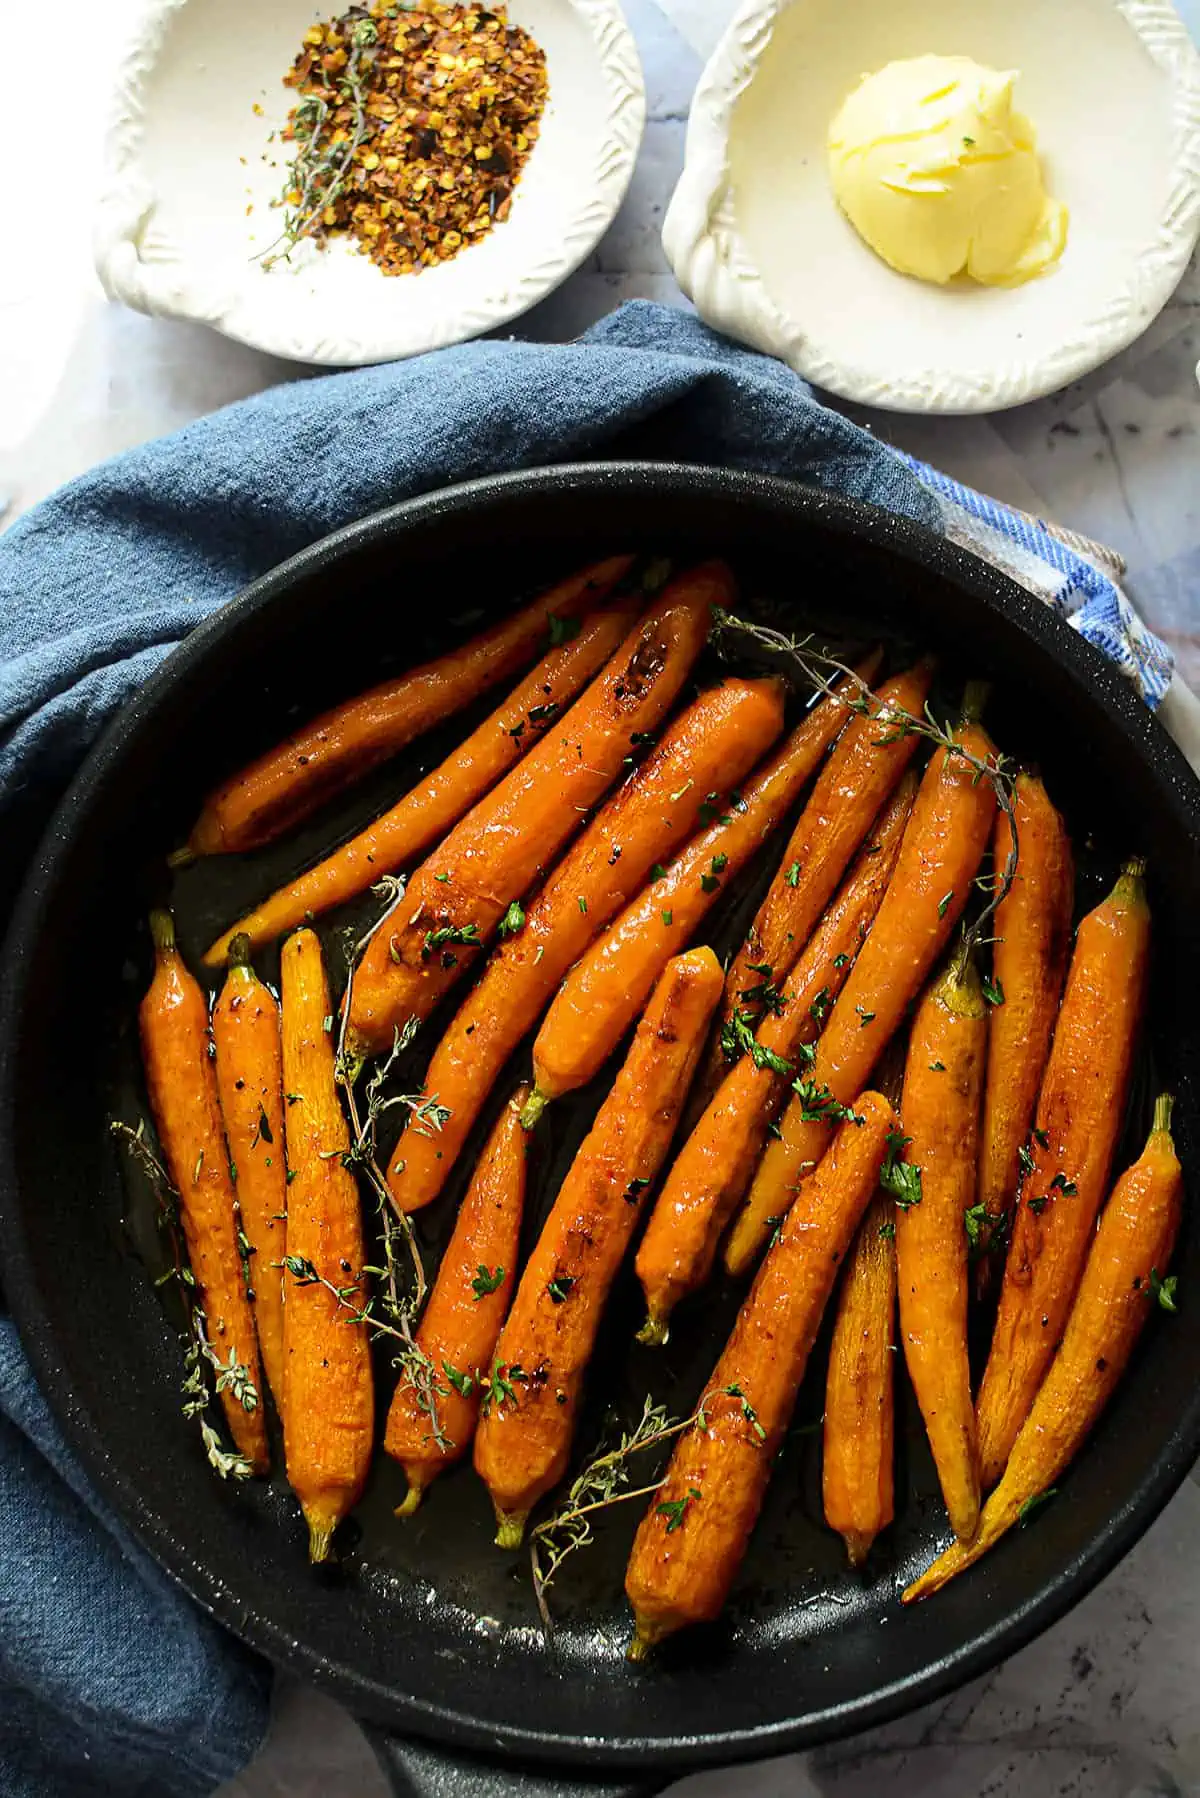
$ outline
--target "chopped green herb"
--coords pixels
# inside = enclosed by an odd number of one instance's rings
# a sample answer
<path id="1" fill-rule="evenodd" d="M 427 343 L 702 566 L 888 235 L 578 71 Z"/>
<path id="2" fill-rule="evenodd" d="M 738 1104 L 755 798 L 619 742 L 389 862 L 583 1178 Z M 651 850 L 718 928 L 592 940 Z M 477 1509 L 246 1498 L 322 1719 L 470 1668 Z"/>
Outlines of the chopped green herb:
<path id="1" fill-rule="evenodd" d="M 799 1078 L 792 1083 L 795 1092 L 801 1103 L 801 1120 L 805 1122 L 851 1120 L 859 1122 L 851 1108 L 836 1100 L 827 1085 L 818 1086 L 812 1079 Z"/>
<path id="2" fill-rule="evenodd" d="M 922 1201 L 922 1179 L 920 1166 L 900 1159 L 901 1153 L 911 1140 L 897 1131 L 889 1131 L 886 1141 L 886 1152 L 880 1175 L 880 1185 L 891 1194 L 902 1210 L 907 1210 Z"/>
<path id="3" fill-rule="evenodd" d="M 938 904 L 938 913 L 939 919 L 943 919 L 954 897 L 954 891 L 952 888 L 941 898 Z"/>
<path id="4" fill-rule="evenodd" d="M 896 1233 L 896 1228 L 893 1220 L 889 1220 L 879 1227 L 878 1234 L 881 1239 L 890 1240 L 894 1240 Z"/>
<path id="5" fill-rule="evenodd" d="M 798 861 L 794 861 L 788 869 L 785 875 L 786 882 L 790 887 L 794 888 L 798 887 L 800 875 L 800 865 Z"/>
<path id="6" fill-rule="evenodd" d="M 447 943 L 456 943 L 480 946 L 482 942 L 477 925 L 473 923 L 465 926 L 444 925 L 425 934 L 422 953 L 426 958 L 434 951 L 440 949 Z"/>
<path id="7" fill-rule="evenodd" d="M 503 1265 L 498 1265 L 492 1273 L 485 1264 L 479 1263 L 477 1273 L 471 1284 L 476 1301 L 498 1290 L 504 1280 L 505 1272 Z"/>
<path id="8" fill-rule="evenodd" d="M 711 863 L 712 873 L 718 875 L 724 871 L 728 863 L 728 856 L 722 852 L 713 856 Z"/>
<path id="9" fill-rule="evenodd" d="M 1035 1128 L 1032 1133 L 1034 1137 L 1042 1148 L 1048 1148 L 1049 1144 L 1049 1133 L 1045 1130 Z"/>
<path id="10" fill-rule="evenodd" d="M 553 1303 L 558 1306 L 565 1301 L 576 1281 L 576 1276 L 558 1275 L 548 1283 L 547 1291 Z"/>
<path id="11" fill-rule="evenodd" d="M 474 1387 L 474 1379 L 470 1374 L 461 1372 L 455 1368 L 447 1361 L 443 1359 L 442 1364 L 443 1372 L 453 1388 L 464 1398 L 469 1397 Z"/>
<path id="12" fill-rule="evenodd" d="M 706 893 L 711 893 L 717 891 L 720 884 L 718 879 L 714 876 L 710 874 L 705 874 L 701 876 L 701 884 L 702 890 Z"/>
<path id="13" fill-rule="evenodd" d="M 848 965 L 850 958 L 846 953 L 839 953 L 834 959 L 832 964 L 835 969 L 839 970 Z"/>
<path id="14" fill-rule="evenodd" d="M 668 909 L 661 912 L 662 920 L 665 926 L 671 926 L 673 922 L 673 911 Z"/>
<path id="15" fill-rule="evenodd" d="M 752 1015 L 739 1005 L 722 1028 L 720 1038 L 722 1052 L 727 1060 L 733 1062 L 748 1053 L 758 1069 L 788 1076 L 793 1070 L 792 1064 L 767 1046 L 757 1041 L 754 1034 Z"/>
<path id="16" fill-rule="evenodd" d="M 1006 1002 L 1002 985 L 998 979 L 993 980 L 985 977 L 981 982 L 983 994 L 988 1003 L 994 1006 L 1001 1006 Z"/>
<path id="17" fill-rule="evenodd" d="M 530 723 L 536 727 L 542 724 L 551 722 L 558 713 L 560 708 L 557 702 L 552 701 L 531 708 L 527 715 Z"/>
<path id="18" fill-rule="evenodd" d="M 1028 1209 L 1036 1215 L 1040 1215 L 1045 1209 L 1049 1203 L 1049 1195 L 1044 1195 L 1031 1198 L 1027 1201 Z"/>
<path id="19" fill-rule="evenodd" d="M 1053 1177 L 1050 1184 L 1052 1190 L 1057 1188 L 1062 1191 L 1065 1196 L 1074 1196 L 1078 1190 L 1076 1184 L 1068 1179 L 1066 1175 L 1060 1172 Z"/>
<path id="20" fill-rule="evenodd" d="M 872 1022 L 876 1016 L 875 1012 L 865 1010 L 861 1004 L 857 1004 L 855 1008 L 860 1018 L 860 1028 L 864 1028 Z"/>
<path id="21" fill-rule="evenodd" d="M 694 779 L 689 778 L 685 784 L 679 789 L 670 795 L 670 799 L 672 803 L 678 803 L 694 785 Z"/>
<path id="22" fill-rule="evenodd" d="M 515 1383 L 526 1383 L 528 1377 L 519 1365 L 513 1364 L 506 1366 L 497 1360 L 493 1365 L 484 1398 L 484 1409 L 488 1410 L 507 1401 L 516 1403 Z"/>
<path id="23" fill-rule="evenodd" d="M 586 915 L 588 908 L 586 897 L 580 895 L 577 900 L 578 908 L 581 913 Z"/>
<path id="24" fill-rule="evenodd" d="M 656 1507 L 656 1514 L 663 1515 L 667 1518 L 666 1534 L 671 1534 L 682 1526 L 684 1516 L 691 1501 L 701 1497 L 700 1491 L 694 1487 L 689 1487 L 687 1495 L 682 1499 L 675 1501 L 662 1501 Z"/>
<path id="25" fill-rule="evenodd" d="M 1178 1276 L 1170 1275 L 1164 1279 L 1159 1276 L 1157 1269 L 1152 1267 L 1150 1275 L 1149 1290 L 1152 1301 L 1156 1301 L 1163 1310 L 1175 1314 L 1178 1309 L 1176 1302 Z"/>
<path id="26" fill-rule="evenodd" d="M 666 877 L 666 870 L 661 863 L 655 863 L 651 870 L 651 879 L 657 881 Z"/>
<path id="27" fill-rule="evenodd" d="M 1022 1145 L 1018 1150 L 1018 1162 L 1021 1172 L 1027 1175 L 1033 1172 L 1035 1167 L 1034 1157 L 1026 1145 Z"/>
<path id="28" fill-rule="evenodd" d="M 935 1060 L 929 1064 L 929 1070 L 938 1072 L 946 1071 L 944 1063 L 939 1060 Z"/>
<path id="29" fill-rule="evenodd" d="M 649 1178 L 636 1176 L 631 1178 L 623 1195 L 624 1200 L 631 1204 L 637 1204 L 643 1191 L 650 1183 Z"/>
<path id="30" fill-rule="evenodd" d="M 815 996 L 809 1008 L 810 1015 L 815 1023 L 820 1025 L 824 1022 L 832 1003 L 828 988 L 823 986 Z"/>
<path id="31" fill-rule="evenodd" d="M 522 929 L 526 921 L 526 915 L 519 901 L 514 899 L 509 905 L 498 927 L 498 934 L 502 939 L 517 933 Z"/>
<path id="32" fill-rule="evenodd" d="M 964 1209 L 964 1226 L 968 1241 L 970 1252 L 973 1258 L 984 1251 L 987 1227 L 991 1218 L 985 1201 L 979 1201 L 974 1205 Z"/>
<path id="33" fill-rule="evenodd" d="M 448 883 L 450 879 L 449 872 L 435 874 L 434 878 L 441 883 Z M 519 728 L 524 729 L 523 725 Z"/>

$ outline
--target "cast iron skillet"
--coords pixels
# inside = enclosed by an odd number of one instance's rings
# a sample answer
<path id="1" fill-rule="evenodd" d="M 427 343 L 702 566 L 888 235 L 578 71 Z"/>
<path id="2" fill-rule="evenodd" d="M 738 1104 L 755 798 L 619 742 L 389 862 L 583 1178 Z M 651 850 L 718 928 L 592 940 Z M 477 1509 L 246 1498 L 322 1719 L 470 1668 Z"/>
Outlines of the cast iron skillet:
<path id="1" fill-rule="evenodd" d="M 889 1719 L 978 1674 L 1063 1614 L 1136 1541 L 1179 1483 L 1200 1447 L 1200 1306 L 1154 1322 L 1096 1437 L 1037 1521 L 934 1600 L 902 1615 L 897 1592 L 944 1531 L 918 1419 L 902 1413 L 898 1518 L 861 1581 L 845 1572 L 839 1543 L 819 1525 L 818 1386 L 806 1390 L 729 1618 L 672 1646 L 642 1672 L 625 1666 L 620 1571 L 636 1516 L 617 1515 L 554 1597 L 561 1623 L 548 1647 L 536 1629 L 522 1566 L 493 1549 L 484 1493 L 469 1473 L 446 1477 L 412 1525 L 391 1522 L 400 1476 L 380 1468 L 339 1572 L 309 1572 L 295 1509 L 279 1485 L 233 1490 L 209 1476 L 178 1402 L 179 1344 L 143 1266 L 154 1246 L 108 1141 L 107 1118 L 134 1105 L 130 1022 L 146 969 L 144 909 L 165 891 L 162 863 L 214 776 L 282 734 L 290 720 L 456 638 L 455 616 L 482 602 L 498 610 L 544 578 L 613 547 L 730 557 L 748 592 L 770 591 L 827 628 L 936 645 L 953 675 L 968 670 L 996 681 L 992 725 L 1001 743 L 1037 759 L 1094 861 L 1084 856 L 1082 900 L 1091 904 L 1124 853 L 1149 855 L 1157 942 L 1151 1080 L 1176 1091 L 1178 1144 L 1196 1190 L 1200 986 L 1200 789 L 1170 741 L 1103 658 L 1041 604 L 966 553 L 875 509 L 774 480 L 671 465 L 571 466 L 476 482 L 384 511 L 296 556 L 195 632 L 112 725 L 78 777 L 33 860 L 6 947 L 0 1058 L 0 1225 L 6 1292 L 45 1391 L 98 1488 L 157 1559 L 221 1621 L 276 1662 L 322 1684 L 392 1736 L 388 1752 L 403 1790 L 562 1791 L 602 1778 L 611 1792 L 657 1788 L 680 1769 L 779 1752 Z M 628 1396 L 651 1387 L 684 1406 L 702 1383 L 722 1319 L 703 1306 L 665 1359 L 629 1359 L 627 1321 L 601 1345 L 605 1379 Z M 174 893 L 188 946 L 263 873 L 235 864 Z M 1184 1292 L 1200 1289 L 1200 1232 L 1188 1223 L 1177 1261 Z M 545 1181 L 586 1125 L 587 1099 L 548 1145 Z M 328 820 L 277 858 L 280 872 L 331 831 Z M 402 787 L 436 742 L 385 776 L 380 793 Z M 343 831 L 371 801 L 368 794 L 337 814 Z"/>

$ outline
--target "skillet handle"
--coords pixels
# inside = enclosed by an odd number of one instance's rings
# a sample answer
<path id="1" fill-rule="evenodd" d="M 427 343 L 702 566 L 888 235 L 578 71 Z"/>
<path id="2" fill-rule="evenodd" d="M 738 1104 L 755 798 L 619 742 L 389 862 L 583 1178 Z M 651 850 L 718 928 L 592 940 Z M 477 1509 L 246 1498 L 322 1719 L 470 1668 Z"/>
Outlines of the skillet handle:
<path id="1" fill-rule="evenodd" d="M 636 1775 L 591 1779 L 575 1773 L 535 1767 L 525 1770 L 465 1754 L 451 1753 L 427 1743 L 407 1740 L 365 1723 L 361 1725 L 397 1798 L 653 1798 L 671 1782 L 671 1775 L 650 1780 Z"/>

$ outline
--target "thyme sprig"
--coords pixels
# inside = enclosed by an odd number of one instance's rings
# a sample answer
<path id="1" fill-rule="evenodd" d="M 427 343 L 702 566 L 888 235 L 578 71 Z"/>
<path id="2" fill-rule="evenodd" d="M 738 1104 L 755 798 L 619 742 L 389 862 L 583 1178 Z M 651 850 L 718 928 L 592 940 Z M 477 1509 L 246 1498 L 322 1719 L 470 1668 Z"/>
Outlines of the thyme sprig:
<path id="1" fill-rule="evenodd" d="M 187 1263 L 180 1234 L 180 1196 L 168 1172 L 150 1145 L 143 1119 L 135 1129 L 122 1120 L 112 1120 L 109 1130 L 139 1165 L 154 1195 L 159 1228 L 168 1243 L 172 1265 L 156 1284 L 175 1278 L 183 1299 L 187 1333 L 181 1408 L 186 1419 L 197 1418 L 207 1459 L 221 1478 L 239 1480 L 251 1478 L 254 1470 L 249 1460 L 238 1452 L 227 1450 L 207 1414 L 215 1396 L 228 1390 L 248 1414 L 259 1408 L 259 1395 L 248 1366 L 238 1361 L 233 1346 L 224 1362 L 211 1343 L 195 1277 Z"/>
<path id="2" fill-rule="evenodd" d="M 383 1265 L 362 1270 L 380 1280 L 377 1311 L 374 1297 L 361 1306 L 343 1298 L 333 1282 L 321 1281 L 370 1331 L 387 1335 L 395 1345 L 392 1362 L 412 1388 L 419 1408 L 428 1420 L 431 1440 L 444 1451 L 452 1446 L 443 1429 L 437 1401 L 451 1392 L 413 1334 L 428 1291 L 427 1274 L 409 1217 L 396 1206 L 378 1159 L 377 1136 L 380 1119 L 392 1108 L 405 1108 L 430 1131 L 439 1130 L 450 1112 L 419 1094 L 387 1093 L 389 1079 L 396 1064 L 414 1040 L 420 1022 L 414 1016 L 394 1032 L 392 1047 L 364 1084 L 361 1103 L 355 1086 L 362 1067 L 347 1054 L 346 1037 L 356 967 L 376 932 L 383 927 L 404 898 L 406 883 L 402 877 L 387 876 L 371 889 L 387 903 L 373 925 L 349 949 L 347 979 L 342 1001 L 334 1073 L 344 1092 L 352 1141 L 343 1164 L 365 1176 L 374 1198 L 383 1247 Z M 402 1290 L 400 1241 L 412 1273 L 407 1290 Z"/>
<path id="3" fill-rule="evenodd" d="M 629 1487 L 630 1473 L 627 1463 L 632 1456 L 677 1436 L 705 1417 L 704 1402 L 689 1416 L 683 1420 L 671 1419 L 664 1406 L 646 1396 L 641 1416 L 632 1429 L 623 1431 L 616 1447 L 602 1450 L 587 1463 L 572 1482 L 558 1508 L 531 1531 L 529 1546 L 534 1595 L 543 1624 L 548 1632 L 552 1624 L 545 1593 L 569 1555 L 593 1542 L 592 1519 L 596 1513 L 615 1504 L 649 1496 L 661 1489 L 666 1476 L 634 1490 Z"/>
<path id="4" fill-rule="evenodd" d="M 817 648 L 812 635 L 798 639 L 764 625 L 737 616 L 721 608 L 713 608 L 712 642 L 719 655 L 725 655 L 727 639 L 748 638 L 794 667 L 804 680 L 826 697 L 837 697 L 852 713 L 877 718 L 885 734 L 878 741 L 884 744 L 909 735 L 919 735 L 964 762 L 972 771 L 976 780 L 985 779 L 992 785 L 997 804 L 1007 822 L 1011 844 L 1003 868 L 976 884 L 989 896 L 971 925 L 964 929 L 959 951 L 959 965 L 964 967 L 970 954 L 995 938 L 985 933 L 987 926 L 1010 889 L 1017 872 L 1020 847 L 1015 809 L 1014 769 L 1008 759 L 997 753 L 982 759 L 965 749 L 936 717 L 927 702 L 920 717 L 893 702 L 881 705 L 872 693 L 868 683 L 851 666 Z"/>
<path id="5" fill-rule="evenodd" d="M 316 234 L 324 213 L 340 199 L 368 130 L 366 106 L 368 76 L 376 54 L 378 31 L 373 19 L 363 17 L 353 29 L 347 61 L 338 78 L 341 99 L 353 105 L 353 117 L 347 137 L 339 143 L 329 127 L 329 104 L 320 94 L 308 93 L 297 103 L 290 126 L 297 149 L 287 171 L 283 202 L 285 207 L 284 226 L 279 236 L 256 257 L 268 271 L 277 260 L 288 260 L 297 243 Z M 294 203 L 288 203 L 291 194 L 299 196 Z M 287 248 L 275 254 L 281 243 Z"/>

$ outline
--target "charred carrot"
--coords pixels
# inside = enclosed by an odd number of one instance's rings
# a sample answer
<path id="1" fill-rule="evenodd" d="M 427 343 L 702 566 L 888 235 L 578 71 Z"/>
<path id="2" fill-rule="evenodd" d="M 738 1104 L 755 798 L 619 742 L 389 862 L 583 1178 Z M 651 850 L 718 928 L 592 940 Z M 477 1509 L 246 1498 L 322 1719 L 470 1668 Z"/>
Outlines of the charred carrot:
<path id="1" fill-rule="evenodd" d="M 299 931 L 285 941 L 281 956 L 282 1020 L 286 1145 L 292 1181 L 289 1189 L 285 1294 L 284 1436 L 288 1477 L 308 1523 L 310 1560 L 326 1560 L 334 1530 L 356 1503 L 366 1479 L 372 1448 L 374 1405 L 370 1352 L 365 1325 L 356 1315 L 367 1303 L 359 1193 L 354 1177 L 343 1161 L 352 1144 L 336 1090 L 330 995 L 319 940 L 311 930 Z"/>
<path id="2" fill-rule="evenodd" d="M 414 1212 L 437 1196 L 485 1099 L 505 1062 L 548 1002 L 562 976 L 646 876 L 656 859 L 667 853 L 693 829 L 700 809 L 717 801 L 716 783 L 738 781 L 777 737 L 783 724 L 782 690 L 777 682 L 730 680 L 702 694 L 669 729 L 657 747 L 606 804 L 524 912 L 518 907 L 513 929 L 499 945 L 436 1049 L 425 1075 L 424 1088 L 449 1114 L 436 1135 L 410 1129 L 401 1139 L 387 1177 L 398 1206 Z"/>
<path id="3" fill-rule="evenodd" d="M 474 1436 L 483 1391 L 516 1280 L 518 1246 L 526 1186 L 527 1137 L 518 1118 L 528 1088 L 521 1087 L 502 1110 L 475 1169 L 416 1335 L 416 1347 L 429 1379 L 426 1391 L 402 1372 L 390 1406 L 384 1441 L 385 1451 L 403 1466 L 409 1491 L 395 1515 L 405 1518 L 417 1510 L 427 1486 L 442 1472 L 466 1456 Z"/>
<path id="4" fill-rule="evenodd" d="M 1020 1177 L 1019 1157 L 1028 1137 L 1062 992 L 1069 952 L 1074 893 L 1073 857 L 1066 828 L 1039 778 L 1022 771 L 1014 782 L 1014 816 L 1020 850 L 1015 876 L 996 913 L 993 983 L 1005 1000 L 991 1015 L 980 1149 L 977 1201 L 983 1207 L 976 1281 L 981 1296 L 990 1286 L 996 1259 L 989 1251 L 995 1231 L 1002 1241 L 1010 1221 Z M 998 815 L 993 860 L 997 875 L 1003 872 L 1012 848 L 1008 818 Z"/>
<path id="5" fill-rule="evenodd" d="M 955 1543 L 903 1593 L 905 1603 L 928 1596 L 987 1552 L 1016 1523 L 1049 1494 L 1097 1422 L 1122 1375 L 1156 1299 L 1173 1309 L 1173 1280 L 1163 1280 L 1172 1255 L 1183 1203 L 1182 1172 L 1170 1133 L 1171 1097 L 1163 1094 L 1156 1104 L 1152 1131 L 1141 1158 L 1121 1177 L 1103 1211 L 1060 1347 L 1016 1439 L 1000 1482 L 985 1504 L 978 1533 L 970 1544 Z"/>
<path id="6" fill-rule="evenodd" d="M 245 933 L 253 946 L 269 943 L 292 928 L 357 896 L 386 874 L 398 871 L 439 841 L 482 796 L 545 735 L 553 721 L 621 644 L 644 605 L 640 597 L 632 596 L 585 617 L 576 636 L 553 647 L 505 701 L 466 741 L 394 806 L 330 856 L 276 892 L 226 931 L 206 952 L 205 961 L 214 967 L 222 962 L 234 935 Z"/>
<path id="7" fill-rule="evenodd" d="M 850 682 L 820 703 L 741 793 L 731 794 L 726 810 L 706 813 L 704 826 L 665 869 L 654 870 L 652 880 L 582 957 L 563 984 L 545 1020 L 534 1048 L 535 1091 L 525 1118 L 531 1126 L 546 1103 L 589 1081 L 617 1046 L 645 1004 L 668 959 L 688 943 L 730 879 L 742 869 L 782 820 L 845 722 Z"/>
<path id="8" fill-rule="evenodd" d="M 224 1370 L 242 1370 L 237 1378 L 224 1380 L 219 1394 L 236 1449 L 258 1474 L 267 1470 L 269 1458 L 262 1402 L 262 1379 L 253 1318 L 237 1240 L 237 1210 L 220 1111 L 216 1075 L 210 1055 L 208 1010 L 205 996 L 177 950 L 171 914 L 155 910 L 150 918 L 156 969 L 139 1011 L 140 1039 L 149 1100 L 166 1165 L 179 1195 L 180 1217 L 210 1347 Z"/>
<path id="9" fill-rule="evenodd" d="M 890 1195 L 880 1192 L 860 1224 L 840 1291 L 830 1352 L 823 1424 L 823 1509 L 826 1523 L 844 1538 L 851 1567 L 860 1567 L 877 1535 L 892 1522 L 894 1514 L 894 1326 L 896 1302 L 895 1209 Z"/>
<path id="10" fill-rule="evenodd" d="M 678 1438 L 664 1481 L 638 1529 L 626 1576 L 626 1592 L 636 1616 L 631 1658 L 640 1660 L 649 1648 L 680 1628 L 716 1618 L 725 1603 L 762 1505 L 775 1456 L 791 1417 L 808 1358 L 840 1264 L 876 1187 L 888 1137 L 896 1125 L 894 1109 L 881 1095 L 868 1092 L 860 1097 L 816 1175 L 806 1185 L 765 1260 L 701 1398 L 695 1420 Z"/>
<path id="11" fill-rule="evenodd" d="M 475 1464 L 495 1504 L 501 1547 L 519 1544 L 530 1508 L 557 1483 L 566 1469 L 584 1374 L 611 1286 L 635 1227 L 644 1196 L 663 1162 L 723 984 L 721 966 L 709 948 L 681 954 L 668 965 L 641 1020 L 628 1055 L 559 1192 L 523 1274 L 513 1308 L 501 1334 L 476 1441 Z"/>
<path id="12" fill-rule="evenodd" d="M 980 1498 L 979 1466 L 967 1344 L 968 1270 L 966 1215 L 975 1199 L 979 1121 L 987 1046 L 987 1007 L 974 961 L 958 952 L 919 1003 L 910 1035 L 901 1105 L 902 1129 L 907 1142 L 892 1166 L 897 1197 L 896 1232 L 900 1328 L 907 1367 L 924 1420 L 950 1522 L 959 1540 L 969 1540 L 978 1524 Z"/>
<path id="13" fill-rule="evenodd" d="M 782 1115 L 780 1138 L 769 1143 L 726 1245 L 726 1270 L 739 1275 L 751 1266 L 771 1229 L 770 1219 L 785 1214 L 799 1183 L 827 1148 L 832 1121 L 863 1085 L 958 922 L 989 839 L 996 807 L 994 784 L 954 750 L 938 749 L 925 771 L 893 875 L 871 933 L 822 1032 L 808 1076 Z M 956 744 L 979 763 L 994 759 L 993 743 L 973 715 L 982 699 L 981 689 L 969 688 L 963 721 L 955 733 Z"/>
<path id="14" fill-rule="evenodd" d="M 675 699 L 705 643 L 713 605 L 729 600 L 733 579 L 722 564 L 710 562 L 676 579 L 551 733 L 470 812 L 411 879 L 394 927 L 376 932 L 355 974 L 347 1035 L 347 1048 L 356 1058 L 385 1048 L 410 1017 L 425 1018 L 494 934 L 506 912 L 554 862 L 562 848 L 619 774 L 634 738 L 657 727 Z"/>
<path id="15" fill-rule="evenodd" d="M 915 775 L 908 774 L 886 808 L 869 842 L 814 934 L 784 991 L 772 993 L 756 1037 L 733 1032 L 727 1048 L 739 1055 L 675 1159 L 658 1198 L 637 1255 L 636 1269 L 646 1297 L 648 1318 L 639 1339 L 655 1346 L 666 1341 L 669 1319 L 678 1301 L 708 1280 L 722 1231 L 750 1182 L 771 1125 L 798 1073 L 801 1077 L 823 1019 L 838 994 L 880 904 L 895 864 L 916 787 Z M 749 968 L 747 977 L 764 985 L 767 969 Z"/>
<path id="16" fill-rule="evenodd" d="M 618 556 L 596 563 L 567 578 L 528 605 L 459 648 L 334 707 L 238 771 L 209 794 L 180 859 L 254 849 L 277 838 L 339 790 L 441 721 L 457 712 L 535 659 L 554 620 L 572 620 L 604 598 L 631 567 L 632 557 Z"/>
<path id="17" fill-rule="evenodd" d="M 1038 1105 L 1028 1168 L 1022 1181 L 989 1358 L 977 1402 L 981 1470 L 985 1491 L 999 1479 L 1067 1320 L 1109 1174 L 1123 1118 L 1147 982 L 1150 930 L 1142 861 L 1130 861 L 1109 897 L 1080 923 Z"/>
<path id="18" fill-rule="evenodd" d="M 783 854 L 779 869 L 727 974 L 720 1026 L 727 1029 L 736 1011 L 748 1012 L 751 1024 L 756 1023 L 762 1007 L 745 997 L 766 979 L 781 983 L 795 964 L 850 861 L 918 749 L 920 737 L 904 727 L 904 717 L 921 716 L 932 679 L 933 663 L 926 660 L 884 683 L 877 692 L 861 702 L 869 708 L 853 717 L 841 734 L 820 773 Z M 726 1070 L 717 1032 L 699 1085 L 704 1097 L 711 1097 Z"/>
<path id="19" fill-rule="evenodd" d="M 212 1025 L 219 1096 L 248 1253 L 253 1307 L 263 1365 L 277 1408 L 282 1412 L 284 1380 L 282 1259 L 286 1251 L 287 1174 L 284 1141 L 282 1067 L 279 1008 L 273 994 L 254 973 L 249 961 L 249 942 L 236 937 L 230 950 L 228 975 L 213 1011 Z"/>

